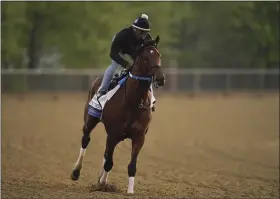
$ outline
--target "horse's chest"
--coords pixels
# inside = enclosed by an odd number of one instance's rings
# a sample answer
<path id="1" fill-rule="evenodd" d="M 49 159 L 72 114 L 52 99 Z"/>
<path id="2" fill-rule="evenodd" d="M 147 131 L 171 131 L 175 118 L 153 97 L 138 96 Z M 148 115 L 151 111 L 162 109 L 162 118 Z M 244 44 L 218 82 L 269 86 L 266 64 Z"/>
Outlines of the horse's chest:
<path id="1" fill-rule="evenodd" d="M 128 114 L 126 120 L 124 124 L 124 128 L 128 131 L 141 131 L 139 132 L 145 131 L 151 119 L 151 116 L 149 112 L 147 111 L 143 111 L 138 109 L 136 113 L 135 112 L 133 113 Z"/>

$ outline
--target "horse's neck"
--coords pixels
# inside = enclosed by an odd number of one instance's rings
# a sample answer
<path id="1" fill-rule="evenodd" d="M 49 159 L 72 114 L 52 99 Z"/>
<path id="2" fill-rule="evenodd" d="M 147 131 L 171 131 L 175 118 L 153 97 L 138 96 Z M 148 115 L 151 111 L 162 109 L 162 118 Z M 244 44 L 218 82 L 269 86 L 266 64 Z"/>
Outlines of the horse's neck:
<path id="1" fill-rule="evenodd" d="M 126 95 L 128 99 L 130 102 L 131 103 L 139 104 L 141 101 L 142 100 L 146 100 L 148 96 L 148 92 L 149 88 L 148 82 L 142 82 L 142 83 L 138 80 L 132 79 L 133 78 L 128 78 L 126 87 L 127 90 Z M 136 71 L 131 71 L 132 74 L 138 76 L 143 76 L 145 75 L 140 75 L 142 74 Z M 146 85 L 142 86 L 144 85 L 143 84 L 148 84 Z"/>

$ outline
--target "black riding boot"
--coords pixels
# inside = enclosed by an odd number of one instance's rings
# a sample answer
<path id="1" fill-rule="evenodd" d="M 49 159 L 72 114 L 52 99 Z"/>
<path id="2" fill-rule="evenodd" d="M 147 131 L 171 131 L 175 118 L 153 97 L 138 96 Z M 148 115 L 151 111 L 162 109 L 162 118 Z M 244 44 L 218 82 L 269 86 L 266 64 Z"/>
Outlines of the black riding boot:
<path id="1" fill-rule="evenodd" d="M 98 100 L 101 96 L 102 96 L 106 94 L 106 92 L 104 91 L 99 91 L 96 96 Z"/>

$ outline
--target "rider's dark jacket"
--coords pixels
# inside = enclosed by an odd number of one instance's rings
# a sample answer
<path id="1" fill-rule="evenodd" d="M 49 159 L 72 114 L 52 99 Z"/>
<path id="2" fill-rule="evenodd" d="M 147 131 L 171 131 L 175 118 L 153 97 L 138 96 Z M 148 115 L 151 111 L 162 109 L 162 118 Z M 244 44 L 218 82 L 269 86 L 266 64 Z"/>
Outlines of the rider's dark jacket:
<path id="1" fill-rule="evenodd" d="M 130 27 L 122 29 L 121 31 L 116 34 L 112 42 L 110 53 L 110 57 L 119 64 L 125 68 L 129 65 L 128 61 L 127 61 L 121 57 L 119 53 L 126 54 L 130 55 L 133 59 L 134 60 L 136 59 L 137 51 L 138 48 L 145 42 L 143 39 L 139 40 L 137 40 L 133 33 L 133 28 L 131 25 Z M 151 37 L 149 34 L 145 40 L 147 40 L 151 39 Z"/>

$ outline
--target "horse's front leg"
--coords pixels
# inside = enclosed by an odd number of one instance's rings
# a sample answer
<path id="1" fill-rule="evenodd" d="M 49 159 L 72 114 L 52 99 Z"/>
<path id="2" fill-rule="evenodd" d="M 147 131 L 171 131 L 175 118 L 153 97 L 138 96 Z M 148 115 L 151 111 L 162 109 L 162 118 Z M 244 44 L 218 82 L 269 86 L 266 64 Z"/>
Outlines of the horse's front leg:
<path id="1" fill-rule="evenodd" d="M 120 141 L 119 139 L 115 139 L 115 137 L 112 137 L 108 134 L 106 142 L 106 147 L 103 160 L 102 167 L 102 168 L 99 174 L 98 182 L 100 185 L 104 185 L 107 184 L 107 181 L 109 173 L 112 168 L 114 163 L 113 162 L 113 156 L 114 150 L 116 146 Z"/>
<path id="2" fill-rule="evenodd" d="M 83 127 L 83 134 L 81 142 L 81 147 L 80 151 L 79 156 L 73 170 L 71 175 L 71 179 L 75 181 L 79 179 L 80 173 L 81 167 L 82 169 L 83 159 L 85 155 L 86 149 L 90 141 L 90 134 L 91 132 L 96 126 L 100 121 L 99 119 L 90 115 L 87 115 L 86 121 Z"/>
<path id="3" fill-rule="evenodd" d="M 128 172 L 129 180 L 127 193 L 129 193 L 133 194 L 134 192 L 134 178 L 136 173 L 136 169 L 137 159 L 139 153 L 144 143 L 145 137 L 145 132 L 138 134 L 132 137 L 132 147 L 131 160 L 129 165 L 128 166 Z"/>

